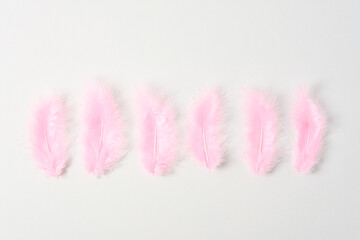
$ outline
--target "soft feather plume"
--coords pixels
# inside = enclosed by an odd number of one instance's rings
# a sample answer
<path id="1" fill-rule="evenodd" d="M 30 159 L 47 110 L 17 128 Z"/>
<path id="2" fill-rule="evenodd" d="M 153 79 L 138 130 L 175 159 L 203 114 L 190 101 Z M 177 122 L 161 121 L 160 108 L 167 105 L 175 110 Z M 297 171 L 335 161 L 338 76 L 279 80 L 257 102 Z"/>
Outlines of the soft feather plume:
<path id="1" fill-rule="evenodd" d="M 98 176 L 105 173 L 113 168 L 123 155 L 124 149 L 123 122 L 119 112 L 115 98 L 111 90 L 103 86 L 96 86 L 88 90 L 86 97 L 86 103 L 83 123 L 85 127 L 84 138 L 84 153 L 85 165 L 88 172 Z"/>
<path id="2" fill-rule="evenodd" d="M 210 89 L 193 104 L 190 115 L 189 138 L 189 150 L 198 162 L 210 170 L 214 169 L 221 163 L 223 155 L 222 143 L 223 141 L 221 134 L 221 124 L 223 111 L 220 97 L 218 91 L 214 89 Z"/>
<path id="3" fill-rule="evenodd" d="M 34 118 L 31 127 L 32 132 L 31 135 L 31 142 L 33 153 L 41 169 L 51 176 L 58 176 L 62 174 L 66 166 L 67 158 L 66 129 L 66 123 L 65 112 L 62 98 L 54 97 L 41 102 L 34 111 Z"/>
<path id="4" fill-rule="evenodd" d="M 262 174 L 269 171 L 273 166 L 275 162 L 275 155 L 276 149 L 275 142 L 278 131 L 278 118 L 275 109 L 274 101 L 272 101 L 262 93 L 244 90 L 245 94 L 245 116 L 247 128 L 247 146 L 246 157 L 253 171 L 258 174 Z"/>
<path id="5" fill-rule="evenodd" d="M 150 92 L 140 92 L 139 102 L 141 122 L 141 138 L 142 162 L 147 171 L 155 175 L 163 175 L 169 173 L 170 170 L 176 159 L 176 138 L 175 115 L 172 105 L 165 100 Z"/>
<path id="6" fill-rule="evenodd" d="M 307 173 L 311 171 L 318 161 L 320 152 L 322 147 L 322 142 L 325 131 L 326 118 L 320 107 L 314 100 L 310 98 L 305 90 L 301 90 L 298 94 L 296 103 L 294 109 L 293 116 L 293 120 L 297 135 L 296 143 L 294 152 L 295 154 L 295 166 L 296 170 L 300 173 Z"/>

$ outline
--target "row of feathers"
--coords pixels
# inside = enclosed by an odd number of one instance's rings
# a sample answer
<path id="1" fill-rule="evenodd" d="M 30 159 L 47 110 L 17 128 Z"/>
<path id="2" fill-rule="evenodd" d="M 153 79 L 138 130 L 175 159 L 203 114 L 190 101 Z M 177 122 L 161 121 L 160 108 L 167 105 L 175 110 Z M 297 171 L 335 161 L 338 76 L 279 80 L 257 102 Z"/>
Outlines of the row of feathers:
<path id="1" fill-rule="evenodd" d="M 90 173 L 99 176 L 113 169 L 121 158 L 125 155 L 126 141 L 124 134 L 124 122 L 112 90 L 102 85 L 96 85 L 87 91 L 82 122 L 84 129 L 82 136 L 83 154 L 86 170 Z M 146 170 L 153 175 L 165 175 L 171 171 L 177 159 L 177 140 L 176 117 L 172 104 L 166 99 L 149 90 L 138 95 L 138 108 L 141 136 L 140 148 L 142 155 L 141 160 Z M 278 115 L 275 102 L 262 92 L 243 89 L 244 99 L 244 107 L 243 112 L 246 122 L 246 147 L 245 156 L 251 169 L 259 175 L 270 171 L 277 161 L 277 140 L 279 131 L 278 120 Z M 31 124 L 31 144 L 34 156 L 40 168 L 51 176 L 58 176 L 63 173 L 67 165 L 68 153 L 68 147 L 66 139 L 67 127 L 67 119 L 66 112 L 62 98 L 58 97 L 52 97 L 38 104 L 33 113 L 33 120 Z M 224 151 L 223 147 L 224 137 L 221 130 L 223 126 L 224 112 L 221 96 L 216 89 L 210 89 L 194 101 L 190 111 L 187 130 L 188 140 L 188 149 L 197 163 L 210 171 L 220 165 L 224 157 Z M 306 90 L 300 90 L 293 111 L 293 125 L 297 133 L 294 149 L 295 169 L 301 173 L 307 173 L 311 171 L 319 160 L 326 123 L 326 118 L 318 103 L 310 97 Z"/>

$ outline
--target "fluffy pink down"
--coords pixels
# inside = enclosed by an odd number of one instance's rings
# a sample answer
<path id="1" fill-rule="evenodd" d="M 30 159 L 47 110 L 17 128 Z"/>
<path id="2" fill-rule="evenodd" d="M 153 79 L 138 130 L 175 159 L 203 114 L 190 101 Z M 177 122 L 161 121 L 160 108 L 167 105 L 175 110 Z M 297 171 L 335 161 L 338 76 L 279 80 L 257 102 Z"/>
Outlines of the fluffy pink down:
<path id="1" fill-rule="evenodd" d="M 83 122 L 85 127 L 84 140 L 84 153 L 85 165 L 88 172 L 96 175 L 100 175 L 112 169 L 122 156 L 124 151 L 123 123 L 120 115 L 116 101 L 111 90 L 106 88 L 103 86 L 97 86 L 90 89 L 87 93 L 85 111 Z"/>
<path id="2" fill-rule="evenodd" d="M 326 122 L 326 117 L 322 112 L 319 106 L 309 97 L 305 91 L 301 91 L 298 95 L 297 101 L 294 110 L 294 116 L 293 120 L 297 133 L 297 139 L 295 149 L 295 167 L 299 173 L 307 173 L 311 171 L 318 161 L 322 145 L 322 139 L 323 139 Z"/>
<path id="3" fill-rule="evenodd" d="M 35 110 L 34 117 L 31 128 L 32 130 L 32 137 L 31 141 L 33 153 L 41 169 L 51 176 L 58 176 L 62 174 L 66 166 L 67 154 L 67 149 L 65 136 L 66 130 L 66 124 L 65 113 L 62 99 L 57 97 L 52 98 L 41 102 Z"/>
<path id="4" fill-rule="evenodd" d="M 216 168 L 221 162 L 223 153 L 222 146 L 221 127 L 222 113 L 221 102 L 219 94 L 215 89 L 212 89 L 207 92 L 196 101 L 192 107 L 190 115 L 189 138 L 189 149 L 196 161 L 210 170 Z"/>
<path id="5" fill-rule="evenodd" d="M 149 92 L 144 92 L 140 94 L 139 101 L 141 121 L 141 140 L 142 162 L 146 170 L 154 175 L 163 175 L 170 172 L 176 159 L 176 139 L 175 116 L 172 106 L 164 99 Z"/>
<path id="6" fill-rule="evenodd" d="M 261 174 L 269 171 L 275 162 L 275 153 L 276 149 L 275 142 L 277 134 L 277 129 L 278 119 L 275 112 L 274 103 L 271 101 L 262 93 L 245 91 L 245 114 L 247 129 L 247 144 L 246 157 L 253 171 L 258 174 Z"/>

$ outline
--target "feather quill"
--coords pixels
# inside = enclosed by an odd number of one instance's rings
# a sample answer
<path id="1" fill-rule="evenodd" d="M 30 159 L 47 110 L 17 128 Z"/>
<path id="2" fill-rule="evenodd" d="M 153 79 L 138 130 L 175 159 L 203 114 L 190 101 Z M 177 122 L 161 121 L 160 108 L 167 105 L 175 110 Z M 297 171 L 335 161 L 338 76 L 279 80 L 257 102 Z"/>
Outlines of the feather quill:
<path id="1" fill-rule="evenodd" d="M 111 90 L 103 86 L 95 86 L 97 87 L 90 88 L 86 96 L 85 109 L 83 123 L 85 127 L 84 138 L 84 154 L 85 166 L 88 172 L 98 176 L 107 172 L 112 169 L 124 154 L 124 147 L 123 122 L 121 118 L 116 100 Z"/>
<path id="2" fill-rule="evenodd" d="M 245 94 L 245 117 L 247 128 L 247 135 L 246 133 L 247 145 L 246 156 L 251 168 L 255 173 L 260 174 L 266 173 L 274 166 L 276 149 L 275 143 L 278 131 L 278 118 L 275 109 L 275 103 L 263 94 L 264 93 L 244 90 Z"/>
<path id="3" fill-rule="evenodd" d="M 190 114 L 189 139 L 189 149 L 195 159 L 200 165 L 204 166 L 210 170 L 214 169 L 221 163 L 223 155 L 221 129 L 221 124 L 223 111 L 220 96 L 217 90 L 213 89 L 210 89 L 193 104 Z"/>
<path id="4" fill-rule="evenodd" d="M 154 175 L 164 175 L 170 172 L 176 160 L 176 141 L 175 113 L 171 104 L 170 104 L 164 99 L 150 92 L 141 92 L 139 99 L 139 105 L 141 120 L 141 138 L 142 162 L 146 170 Z"/>
<path id="5" fill-rule="evenodd" d="M 326 123 L 326 118 L 320 107 L 314 100 L 310 98 L 305 90 L 301 90 L 298 95 L 293 114 L 293 122 L 297 133 L 296 142 L 294 153 L 295 157 L 295 166 L 296 170 L 300 173 L 306 173 L 310 172 L 317 163 L 319 159 L 319 155 L 321 151 L 322 145 L 322 141 L 324 136 Z"/>
<path id="6" fill-rule="evenodd" d="M 62 174 L 66 166 L 67 162 L 66 126 L 65 112 L 62 98 L 58 97 L 53 97 L 42 102 L 35 108 L 33 121 L 31 125 L 32 134 L 31 135 L 31 142 L 33 153 L 37 161 L 40 168 L 46 173 L 51 176 L 58 176 Z"/>

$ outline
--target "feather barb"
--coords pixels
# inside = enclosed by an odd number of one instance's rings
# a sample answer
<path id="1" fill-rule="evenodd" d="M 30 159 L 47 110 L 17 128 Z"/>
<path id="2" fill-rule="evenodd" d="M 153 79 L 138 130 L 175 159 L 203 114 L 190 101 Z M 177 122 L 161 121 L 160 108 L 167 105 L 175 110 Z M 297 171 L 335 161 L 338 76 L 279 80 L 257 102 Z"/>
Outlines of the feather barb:
<path id="1" fill-rule="evenodd" d="M 31 126 L 32 131 L 31 138 L 31 142 L 33 153 L 41 169 L 45 171 L 48 175 L 57 177 L 62 174 L 66 167 L 67 161 L 66 127 L 66 120 L 63 99 L 59 97 L 52 97 L 40 103 L 34 111 L 34 117 Z"/>
<path id="2" fill-rule="evenodd" d="M 164 175 L 170 172 L 176 160 L 176 137 L 175 114 L 172 105 L 170 104 L 164 99 L 150 91 L 144 92 L 139 94 L 139 103 L 141 127 L 141 139 L 142 163 L 147 171 L 154 175 Z"/>
<path id="3" fill-rule="evenodd" d="M 219 94 L 217 90 L 211 89 L 197 100 L 192 107 L 190 115 L 189 138 L 189 150 L 199 164 L 204 166 L 210 170 L 214 169 L 221 163 L 223 154 L 221 130 L 222 110 L 221 102 Z"/>
<path id="4" fill-rule="evenodd" d="M 246 157 L 253 171 L 258 174 L 262 174 L 269 171 L 274 166 L 276 149 L 275 142 L 278 130 L 277 128 L 278 122 L 278 118 L 275 109 L 275 103 L 272 101 L 262 93 L 253 91 L 244 90 L 245 94 L 245 116 L 247 128 L 247 135 L 246 133 L 247 144 Z"/>

